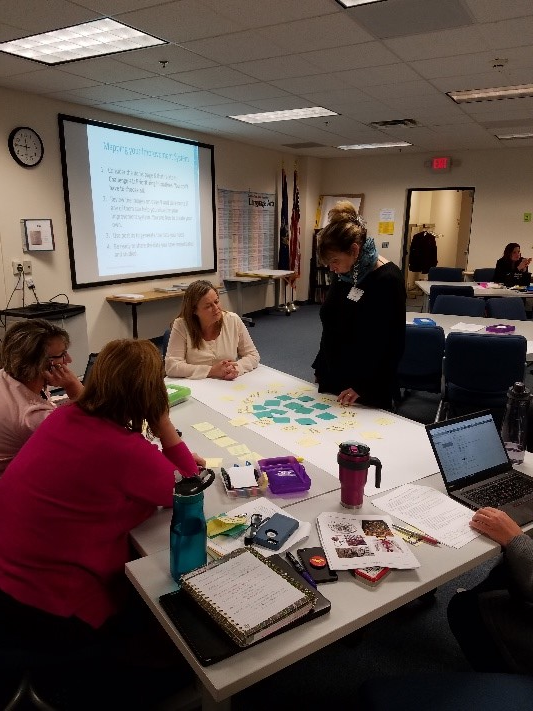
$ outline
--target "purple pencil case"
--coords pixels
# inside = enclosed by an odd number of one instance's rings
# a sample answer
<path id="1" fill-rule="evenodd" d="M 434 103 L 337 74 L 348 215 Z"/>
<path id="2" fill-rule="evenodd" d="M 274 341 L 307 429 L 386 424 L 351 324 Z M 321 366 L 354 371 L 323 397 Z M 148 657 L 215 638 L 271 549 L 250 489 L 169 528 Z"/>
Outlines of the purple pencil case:
<path id="1" fill-rule="evenodd" d="M 261 471 L 265 473 L 268 479 L 270 490 L 275 494 L 282 494 L 305 491 L 309 490 L 311 486 L 311 481 L 302 464 L 293 456 L 283 457 L 270 458 L 258 460 L 258 464 Z"/>

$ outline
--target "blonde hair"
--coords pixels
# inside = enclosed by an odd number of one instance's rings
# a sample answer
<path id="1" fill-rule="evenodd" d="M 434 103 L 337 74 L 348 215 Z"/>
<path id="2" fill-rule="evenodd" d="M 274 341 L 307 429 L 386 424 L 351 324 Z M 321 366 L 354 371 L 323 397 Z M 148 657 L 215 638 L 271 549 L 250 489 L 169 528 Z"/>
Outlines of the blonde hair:
<path id="1" fill-rule="evenodd" d="M 198 349 L 201 347 L 203 338 L 199 319 L 196 313 L 199 301 L 211 290 L 215 292 L 218 297 L 218 291 L 209 280 L 197 280 L 188 285 L 183 298 L 182 307 L 178 317 L 184 320 L 192 342 L 193 348 Z M 222 316 L 219 324 L 222 325 Z"/>
<path id="2" fill-rule="evenodd" d="M 138 433 L 143 431 L 145 421 L 151 433 L 156 436 L 160 435 L 159 423 L 163 414 L 169 410 L 168 397 L 164 381 L 164 367 L 160 351 L 150 340 L 120 339 L 109 342 L 99 354 L 89 375 L 83 392 L 76 402 L 85 413 L 109 420 Z"/>
<path id="3" fill-rule="evenodd" d="M 328 213 L 328 224 L 317 235 L 317 257 L 324 265 L 332 253 L 337 252 L 349 253 L 354 243 L 361 246 L 365 243 L 367 235 L 366 224 L 350 201 L 338 201 Z"/>
<path id="4" fill-rule="evenodd" d="M 65 351 L 70 347 L 70 340 L 68 332 L 44 319 L 36 318 L 19 321 L 11 325 L 6 332 L 2 343 L 0 357 L 1 365 L 6 373 L 15 379 L 23 383 L 28 383 L 42 376 L 43 371 L 47 370 L 49 361 L 46 350 L 49 343 L 52 339 L 59 338 L 63 340 Z"/>

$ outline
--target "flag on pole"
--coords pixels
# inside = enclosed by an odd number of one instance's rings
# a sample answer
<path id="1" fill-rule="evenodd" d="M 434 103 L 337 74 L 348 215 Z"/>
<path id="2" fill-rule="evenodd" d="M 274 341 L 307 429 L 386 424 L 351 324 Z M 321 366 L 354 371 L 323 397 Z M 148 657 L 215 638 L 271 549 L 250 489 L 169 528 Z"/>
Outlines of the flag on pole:
<path id="1" fill-rule="evenodd" d="M 300 250 L 300 210 L 299 191 L 297 181 L 297 172 L 295 168 L 294 173 L 293 200 L 293 204 L 290 225 L 289 254 L 289 268 L 295 272 L 295 276 L 299 276 L 300 272 L 301 251 Z"/>
<path id="2" fill-rule="evenodd" d="M 290 261 L 289 254 L 289 228 L 287 178 L 284 168 L 282 168 L 282 191 L 281 204 L 280 227 L 280 238 L 278 258 L 278 269 L 288 270 Z"/>

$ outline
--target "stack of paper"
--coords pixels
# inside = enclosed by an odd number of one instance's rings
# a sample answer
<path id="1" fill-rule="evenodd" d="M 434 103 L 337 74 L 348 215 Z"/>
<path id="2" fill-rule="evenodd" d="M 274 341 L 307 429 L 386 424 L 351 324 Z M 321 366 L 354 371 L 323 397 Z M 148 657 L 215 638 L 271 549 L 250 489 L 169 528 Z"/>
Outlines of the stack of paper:
<path id="1" fill-rule="evenodd" d="M 395 535 L 391 518 L 387 516 L 358 515 L 326 512 L 317 516 L 317 529 L 329 566 L 333 570 L 346 570 L 379 566 L 388 568 L 407 569 L 418 568 L 420 564 L 405 541 L 399 536 Z"/>

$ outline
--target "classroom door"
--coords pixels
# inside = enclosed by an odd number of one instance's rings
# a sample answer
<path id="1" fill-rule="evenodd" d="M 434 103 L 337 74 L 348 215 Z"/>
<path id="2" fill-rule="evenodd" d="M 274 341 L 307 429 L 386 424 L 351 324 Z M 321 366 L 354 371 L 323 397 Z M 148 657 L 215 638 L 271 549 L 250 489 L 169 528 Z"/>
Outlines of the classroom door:
<path id="1" fill-rule="evenodd" d="M 472 213 L 474 197 L 474 187 L 458 187 L 456 188 L 434 189 L 429 188 L 417 189 L 408 189 L 406 217 L 404 229 L 402 263 L 406 286 L 412 291 L 415 278 L 426 278 L 424 274 L 414 274 L 409 272 L 409 254 L 411 239 L 421 225 L 423 229 L 428 229 L 436 235 L 438 266 L 460 267 L 464 271 L 467 267 Z"/>

